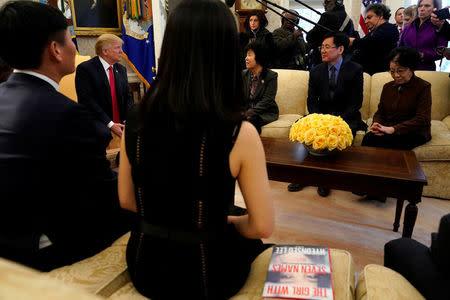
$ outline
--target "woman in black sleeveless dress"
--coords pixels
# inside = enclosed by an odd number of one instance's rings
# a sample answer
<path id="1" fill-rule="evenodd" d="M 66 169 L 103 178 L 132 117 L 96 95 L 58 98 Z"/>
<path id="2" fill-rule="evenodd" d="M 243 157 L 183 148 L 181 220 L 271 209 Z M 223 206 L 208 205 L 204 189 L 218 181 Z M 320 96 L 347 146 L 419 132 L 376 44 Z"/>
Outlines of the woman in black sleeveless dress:
<path id="1" fill-rule="evenodd" d="M 242 121 L 245 102 L 240 67 L 238 37 L 234 19 L 228 8 L 219 0 L 184 0 L 169 16 L 163 43 L 157 77 L 143 100 L 129 116 L 122 141 L 119 175 L 119 196 L 122 207 L 137 212 L 139 219 L 127 246 L 127 263 L 132 281 L 139 292 L 152 299 L 225 299 L 235 294 L 245 282 L 253 259 L 265 248 L 260 239 L 269 237 L 273 230 L 274 219 L 263 149 L 256 129 L 248 122 Z M 236 178 L 239 183 L 249 214 L 233 217 L 228 213 L 233 206 Z"/>

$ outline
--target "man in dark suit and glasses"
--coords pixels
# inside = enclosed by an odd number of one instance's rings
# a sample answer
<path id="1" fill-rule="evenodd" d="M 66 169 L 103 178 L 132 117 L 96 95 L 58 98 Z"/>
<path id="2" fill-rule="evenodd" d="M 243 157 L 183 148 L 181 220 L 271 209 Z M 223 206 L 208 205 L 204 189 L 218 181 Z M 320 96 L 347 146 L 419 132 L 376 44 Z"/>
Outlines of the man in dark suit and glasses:
<path id="1" fill-rule="evenodd" d="M 84 105 L 96 115 L 96 117 L 116 135 L 121 137 L 123 125 L 128 111 L 133 104 L 133 98 L 129 87 L 126 68 L 118 63 L 122 60 L 122 39 L 112 34 L 103 34 L 96 40 L 95 49 L 97 56 L 78 65 L 76 72 L 75 83 L 79 103 Z"/>
<path id="2" fill-rule="evenodd" d="M 343 60 L 343 54 L 349 44 L 349 38 L 344 32 L 326 34 L 320 49 L 323 63 L 316 66 L 310 71 L 307 105 L 309 113 L 329 114 L 342 117 L 347 123 L 352 131 L 354 137 L 357 130 L 367 130 L 367 125 L 362 121 L 359 109 L 361 108 L 363 99 L 363 71 L 361 66 L 355 62 Z M 324 197 L 329 194 L 329 190 L 319 187 L 318 194 Z M 290 191 L 301 190 L 301 185 L 292 184 L 288 187 Z"/>
<path id="3" fill-rule="evenodd" d="M 76 48 L 72 41 L 65 17 L 58 9 L 44 4 L 28 1 L 12 1 L 0 7 L 0 35 L 2 39 L 0 46 L 0 57 L 16 71 L 0 87 L 0 256 L 42 270 L 49 270 L 90 256 L 109 246 L 116 238 L 130 230 L 119 207 L 117 193 L 117 178 L 111 170 L 103 151 L 111 138 L 109 130 L 103 125 L 83 106 L 60 94 L 58 83 L 63 76 L 74 72 Z"/>

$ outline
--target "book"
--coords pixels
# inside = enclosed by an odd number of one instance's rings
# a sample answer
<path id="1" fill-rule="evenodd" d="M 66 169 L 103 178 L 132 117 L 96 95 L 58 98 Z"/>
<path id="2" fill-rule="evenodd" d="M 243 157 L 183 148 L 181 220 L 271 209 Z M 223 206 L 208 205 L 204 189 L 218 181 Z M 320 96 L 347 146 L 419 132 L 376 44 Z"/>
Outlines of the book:
<path id="1" fill-rule="evenodd" d="M 296 245 L 274 245 L 272 254 L 264 287 L 263 294 L 263 299 L 283 299 L 334 300 L 331 276 L 331 269 L 330 252 L 329 248 L 318 246 Z"/>

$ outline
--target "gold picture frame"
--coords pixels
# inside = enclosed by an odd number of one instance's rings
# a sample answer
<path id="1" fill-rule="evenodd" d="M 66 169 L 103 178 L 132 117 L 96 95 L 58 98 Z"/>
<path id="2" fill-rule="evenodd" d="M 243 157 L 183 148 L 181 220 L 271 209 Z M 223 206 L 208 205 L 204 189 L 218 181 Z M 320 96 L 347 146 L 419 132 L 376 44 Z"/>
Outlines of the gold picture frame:
<path id="1" fill-rule="evenodd" d="M 123 7 L 120 0 L 69 0 L 72 13 L 72 17 L 75 33 L 77 35 L 83 36 L 96 35 L 100 35 L 106 33 L 121 34 L 122 30 L 122 11 Z"/>

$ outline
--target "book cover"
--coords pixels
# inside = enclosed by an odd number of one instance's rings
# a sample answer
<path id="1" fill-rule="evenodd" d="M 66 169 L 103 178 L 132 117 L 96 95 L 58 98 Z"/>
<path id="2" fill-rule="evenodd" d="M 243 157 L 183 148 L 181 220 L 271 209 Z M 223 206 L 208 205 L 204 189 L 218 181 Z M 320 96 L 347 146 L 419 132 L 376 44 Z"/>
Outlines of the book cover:
<path id="1" fill-rule="evenodd" d="M 295 245 L 275 245 L 269 265 L 267 276 L 264 287 L 263 294 L 264 299 L 301 299 L 334 300 L 331 276 L 331 265 L 329 248 L 317 246 Z"/>

